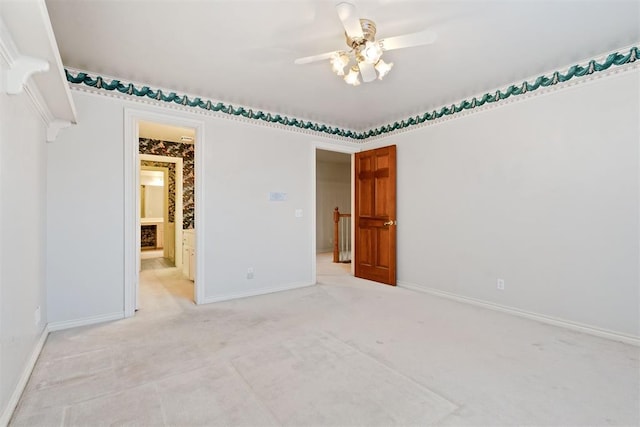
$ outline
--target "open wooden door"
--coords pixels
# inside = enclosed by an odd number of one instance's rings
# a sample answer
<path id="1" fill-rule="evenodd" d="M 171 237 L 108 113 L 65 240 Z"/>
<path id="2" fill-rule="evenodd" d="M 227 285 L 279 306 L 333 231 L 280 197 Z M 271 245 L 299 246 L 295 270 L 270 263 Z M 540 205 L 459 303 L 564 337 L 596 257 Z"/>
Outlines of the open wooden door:
<path id="1" fill-rule="evenodd" d="M 355 154 L 355 268 L 355 276 L 366 279 L 396 286 L 396 145 L 360 152 Z"/>

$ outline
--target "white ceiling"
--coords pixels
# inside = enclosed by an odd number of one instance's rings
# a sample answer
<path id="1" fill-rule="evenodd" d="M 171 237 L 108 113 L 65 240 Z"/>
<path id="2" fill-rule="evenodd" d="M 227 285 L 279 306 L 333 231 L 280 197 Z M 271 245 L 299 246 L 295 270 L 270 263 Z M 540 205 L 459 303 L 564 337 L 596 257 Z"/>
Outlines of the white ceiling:
<path id="1" fill-rule="evenodd" d="M 436 31 L 439 39 L 433 45 L 386 52 L 383 58 L 396 64 L 385 80 L 350 87 L 333 73 L 328 62 L 294 66 L 294 58 L 346 48 L 343 29 L 335 11 L 335 2 L 319 0 L 266 0 L 154 1 L 46 0 L 64 66 L 95 73 L 173 90 L 223 102 L 360 131 L 426 112 L 445 105 L 515 83 L 635 44 L 640 40 L 640 2 L 609 0 L 538 1 L 526 0 L 462 1 L 353 0 L 362 17 L 375 20 L 380 38 L 429 29 Z"/>

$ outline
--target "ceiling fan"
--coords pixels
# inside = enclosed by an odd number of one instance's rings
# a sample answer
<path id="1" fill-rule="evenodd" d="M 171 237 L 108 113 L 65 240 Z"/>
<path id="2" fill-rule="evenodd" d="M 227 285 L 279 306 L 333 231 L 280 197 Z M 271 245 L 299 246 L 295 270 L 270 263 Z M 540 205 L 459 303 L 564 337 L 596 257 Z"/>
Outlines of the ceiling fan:
<path id="1" fill-rule="evenodd" d="M 339 1 L 336 5 L 337 12 L 345 30 L 346 43 L 349 49 L 345 50 L 339 50 L 316 55 L 299 58 L 294 61 L 298 65 L 329 59 L 334 72 L 338 75 L 343 77 L 346 83 L 356 86 L 360 84 L 359 74 L 364 82 L 370 82 L 376 79 L 382 80 L 388 73 L 393 66 L 393 63 L 386 63 L 381 57 L 385 51 L 431 44 L 436 40 L 436 34 L 431 31 L 425 31 L 376 40 L 376 26 L 374 22 L 368 19 L 359 19 L 354 4 Z M 345 69 L 352 61 L 355 65 L 351 66 L 345 76 Z"/>

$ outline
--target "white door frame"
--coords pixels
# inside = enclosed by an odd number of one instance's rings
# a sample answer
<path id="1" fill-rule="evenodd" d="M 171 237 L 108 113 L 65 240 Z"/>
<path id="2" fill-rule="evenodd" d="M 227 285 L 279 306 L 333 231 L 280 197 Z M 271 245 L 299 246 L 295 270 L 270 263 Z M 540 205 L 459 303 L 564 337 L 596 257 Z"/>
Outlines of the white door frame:
<path id="1" fill-rule="evenodd" d="M 203 121 L 194 119 L 177 111 L 170 114 L 165 112 L 124 108 L 124 115 L 124 294 L 124 317 L 131 317 L 135 314 L 140 266 L 139 205 L 140 156 L 139 151 L 139 121 L 146 121 L 181 127 L 194 128 L 196 132 L 195 141 L 194 167 L 195 171 L 195 213 L 196 253 L 196 279 L 194 283 L 194 294 L 195 304 L 204 303 L 205 263 L 197 261 L 205 259 L 204 254 L 204 166 L 205 125 Z"/>
<path id="2" fill-rule="evenodd" d="M 311 230 L 311 261 L 312 283 L 317 283 L 317 250 L 316 229 L 317 225 L 316 210 L 317 200 L 316 185 L 317 181 L 316 158 L 316 149 L 351 154 L 351 212 L 353 213 L 354 202 L 355 198 L 354 189 L 354 154 L 358 152 L 362 151 L 362 147 L 353 145 L 338 145 L 330 143 L 318 142 L 314 142 L 311 146 L 310 153 L 312 174 L 311 175 L 312 213 Z M 353 243 L 354 235 L 354 215 L 351 216 L 351 240 Z M 351 274 L 354 275 L 354 264 L 352 261 L 351 266 Z M 352 244 L 352 249 L 356 246 Z"/>
<path id="3" fill-rule="evenodd" d="M 169 168 L 165 166 L 144 166 L 141 164 L 140 168 L 142 177 L 144 171 L 160 171 L 163 175 L 162 193 L 163 213 L 162 217 L 163 219 L 163 236 L 166 235 L 167 226 L 168 224 L 169 197 Z M 139 214 L 141 225 L 142 226 L 142 220 L 146 217 L 142 212 L 142 202 L 145 198 L 142 195 L 142 189 L 145 185 L 140 185 L 138 196 L 141 208 Z M 163 238 L 163 256 L 167 259 L 167 251 L 166 238 Z M 139 302 L 138 296 L 136 300 L 138 304 Z M 141 158 L 140 163 L 145 160 Z M 136 295 L 139 295 L 139 289 L 138 291 Z M 141 228 L 139 232 L 141 236 Z M 156 238 L 157 236 L 157 229 L 156 231 Z"/>

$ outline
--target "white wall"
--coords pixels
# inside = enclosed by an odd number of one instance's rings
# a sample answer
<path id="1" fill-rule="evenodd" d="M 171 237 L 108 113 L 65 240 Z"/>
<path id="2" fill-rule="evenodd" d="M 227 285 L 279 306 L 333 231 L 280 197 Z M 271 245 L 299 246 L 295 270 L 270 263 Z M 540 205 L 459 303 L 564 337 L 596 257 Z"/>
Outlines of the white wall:
<path id="1" fill-rule="evenodd" d="M 398 144 L 398 280 L 416 285 L 627 334 L 639 336 L 638 307 L 639 256 L 638 121 L 638 71 L 633 71 L 378 140 L 365 147 Z M 205 154 L 205 260 L 206 269 L 205 300 L 212 301 L 312 283 L 311 230 L 313 143 L 318 137 L 227 120 L 163 109 L 168 112 L 204 120 L 207 139 Z M 54 322 L 123 313 L 123 108 L 155 109 L 146 105 L 73 91 L 80 124 L 63 132 L 56 143 L 48 146 L 48 266 L 50 319 Z M 269 191 L 287 192 L 287 202 L 268 202 Z M 496 278 L 506 280 L 506 290 L 496 291 Z M 254 269 L 255 279 L 245 278 L 249 266 Z M 293 217 L 297 207 L 305 212 L 302 218 Z"/>
<path id="2" fill-rule="evenodd" d="M 123 120 L 125 107 L 185 116 L 205 122 L 206 142 L 204 156 L 205 215 L 204 222 L 205 256 L 197 260 L 205 265 L 204 297 L 209 301 L 309 284 L 313 282 L 311 261 L 313 188 L 312 184 L 314 141 L 329 142 L 309 135 L 218 118 L 152 107 L 143 104 L 72 91 L 79 117 L 79 124 L 61 134 L 48 151 L 48 266 L 50 318 L 52 322 L 66 322 L 85 319 L 109 318 L 123 312 L 124 185 L 123 181 L 124 137 Z M 289 198 L 283 202 L 268 202 L 268 192 L 286 192 Z M 254 268 L 254 279 L 246 279 L 248 267 Z M 294 218 L 295 209 L 303 209 L 303 218 Z"/>
<path id="3" fill-rule="evenodd" d="M 47 266 L 49 319 L 52 323 L 122 313 L 123 307 L 123 238 L 124 228 L 123 197 L 124 177 L 123 122 L 122 106 L 117 100 L 105 98 L 99 103 L 91 103 L 89 97 L 73 94 L 78 114 L 78 124 L 62 132 L 55 143 L 47 146 L 47 200 L 48 204 L 47 221 Z"/>
<path id="4" fill-rule="evenodd" d="M 7 408 L 13 393 L 31 358 L 46 324 L 45 254 L 46 186 L 45 137 L 44 123 L 34 111 L 26 94 L 9 96 L 0 92 L 0 396 L 0 414 L 8 415 Z M 34 313 L 37 307 L 41 307 L 41 321 L 36 325 Z M 7 67 L 0 58 L 0 68 Z"/>
<path id="5" fill-rule="evenodd" d="M 333 212 L 336 206 L 339 207 L 341 213 L 351 213 L 351 167 L 350 163 L 327 162 L 318 161 L 316 165 L 316 246 L 317 252 L 329 252 L 333 250 L 333 241 L 334 227 Z"/>
<path id="6" fill-rule="evenodd" d="M 398 144 L 398 278 L 400 283 L 407 283 L 636 336 L 640 335 L 639 324 L 639 124 L 639 74 L 636 70 L 387 138 L 377 141 L 374 145 Z M 496 290 L 496 278 L 505 279 L 505 291 Z"/>
<path id="7" fill-rule="evenodd" d="M 218 119 L 207 122 L 206 185 L 206 226 L 207 279 L 206 298 L 211 299 L 248 294 L 258 291 L 313 283 L 311 266 L 313 189 L 312 181 L 314 150 L 310 143 L 317 138 L 297 133 Z M 268 192 L 287 192 L 287 200 L 282 202 L 269 202 Z M 254 268 L 254 279 L 246 279 L 248 267 Z M 303 209 L 303 218 L 295 218 L 295 209 Z"/>

